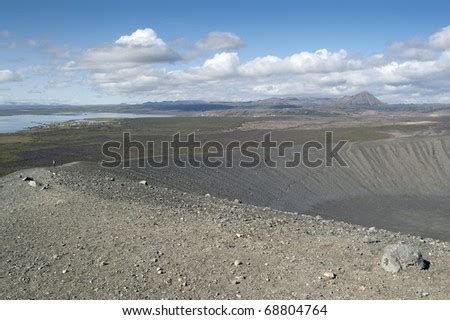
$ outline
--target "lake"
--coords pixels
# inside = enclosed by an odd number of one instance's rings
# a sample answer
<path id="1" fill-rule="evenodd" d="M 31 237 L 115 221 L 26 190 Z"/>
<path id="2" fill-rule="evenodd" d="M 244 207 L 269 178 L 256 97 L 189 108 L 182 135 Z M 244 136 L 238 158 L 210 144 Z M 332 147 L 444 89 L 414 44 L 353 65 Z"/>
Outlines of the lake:
<path id="1" fill-rule="evenodd" d="M 172 115 L 154 114 L 137 114 L 131 113 L 89 112 L 83 113 L 63 113 L 43 115 L 36 115 L 32 114 L 26 115 L 20 115 L 0 116 L 0 133 L 12 133 L 32 127 L 54 123 L 64 122 L 74 120 L 85 120 L 103 118 L 111 119 L 130 118 L 153 118 L 172 117 Z"/>

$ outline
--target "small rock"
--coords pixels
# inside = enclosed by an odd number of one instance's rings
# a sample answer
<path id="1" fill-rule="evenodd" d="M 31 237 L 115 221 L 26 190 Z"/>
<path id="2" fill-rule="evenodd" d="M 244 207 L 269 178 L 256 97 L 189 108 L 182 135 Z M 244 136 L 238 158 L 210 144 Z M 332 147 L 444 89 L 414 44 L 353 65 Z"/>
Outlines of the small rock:
<path id="1" fill-rule="evenodd" d="M 232 201 L 236 204 L 238 204 L 242 203 L 241 200 L 237 199 L 235 199 Z"/>
<path id="2" fill-rule="evenodd" d="M 376 243 L 380 241 L 374 237 L 367 235 L 363 237 L 362 242 L 365 243 Z"/>
<path id="3" fill-rule="evenodd" d="M 332 272 L 325 272 L 323 275 L 324 277 L 330 279 L 334 279 L 336 278 L 336 274 Z"/>
<path id="4" fill-rule="evenodd" d="M 372 226 L 372 228 L 371 226 L 368 230 L 369 233 L 371 233 L 376 231 L 376 228 Z"/>
<path id="5" fill-rule="evenodd" d="M 234 266 L 238 266 L 242 264 L 242 262 L 238 260 L 235 260 L 234 262 Z"/>
<path id="6" fill-rule="evenodd" d="M 437 242 L 433 239 L 429 238 L 425 238 L 424 240 L 423 238 L 423 242 L 427 243 L 431 245 L 435 245 L 436 243 Z"/>
<path id="7" fill-rule="evenodd" d="M 205 197 L 209 198 L 210 197 L 212 196 L 208 193 L 204 195 L 206 196 Z"/>
<path id="8" fill-rule="evenodd" d="M 32 180 L 28 182 L 28 185 L 34 187 L 38 186 L 37 185 L 35 181 Z"/>
<path id="9" fill-rule="evenodd" d="M 245 276 L 236 276 L 232 281 L 231 280 L 232 284 L 240 284 L 245 278 Z"/>
<path id="10" fill-rule="evenodd" d="M 422 297 L 426 297 L 430 295 L 429 292 L 427 292 L 419 290 L 419 291 L 416 292 L 416 293 L 418 296 L 424 298 Z"/>
<path id="11" fill-rule="evenodd" d="M 323 219 L 322 216 L 318 215 L 316 215 L 315 218 L 317 220 L 322 220 Z"/>
<path id="12" fill-rule="evenodd" d="M 66 269 L 65 269 L 61 271 L 63 272 L 61 273 L 65 274 L 69 271 Z"/>
<path id="13" fill-rule="evenodd" d="M 143 180 L 139 182 L 141 184 L 147 186 L 148 184 L 146 180 Z"/>
<path id="14" fill-rule="evenodd" d="M 389 272 L 396 273 L 405 268 L 409 266 L 416 266 L 422 269 L 428 269 L 429 263 L 427 260 L 423 259 L 422 254 L 419 249 L 410 245 L 404 244 L 395 244 L 386 246 L 383 252 L 381 260 L 381 265 L 383 269 Z"/>
<path id="15" fill-rule="evenodd" d="M 31 181 L 35 180 L 31 177 L 25 176 L 27 177 L 22 178 L 23 181 Z"/>

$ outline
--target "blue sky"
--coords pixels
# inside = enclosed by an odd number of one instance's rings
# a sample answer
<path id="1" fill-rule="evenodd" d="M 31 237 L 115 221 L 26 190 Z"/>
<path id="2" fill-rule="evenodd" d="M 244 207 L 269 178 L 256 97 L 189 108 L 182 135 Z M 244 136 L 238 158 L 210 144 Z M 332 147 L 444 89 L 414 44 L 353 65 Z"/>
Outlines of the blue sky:
<path id="1" fill-rule="evenodd" d="M 450 61 L 447 44 L 450 21 L 450 1 L 444 1 L 169 1 L 10 1 L 2 3 L 0 14 L 0 103 L 17 102 L 95 104 L 179 99 L 234 100 L 264 98 L 268 96 L 300 96 L 311 95 L 328 96 L 354 93 L 360 90 L 370 90 L 388 101 L 412 102 L 417 101 L 449 102 L 448 90 Z M 130 36 L 125 40 L 117 42 L 121 36 Z"/>

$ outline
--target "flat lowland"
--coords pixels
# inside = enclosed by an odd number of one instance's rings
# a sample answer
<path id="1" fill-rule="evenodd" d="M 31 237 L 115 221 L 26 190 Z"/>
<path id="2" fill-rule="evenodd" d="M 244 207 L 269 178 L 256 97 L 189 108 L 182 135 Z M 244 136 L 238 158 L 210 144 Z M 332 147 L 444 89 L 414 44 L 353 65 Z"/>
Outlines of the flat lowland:
<path id="1" fill-rule="evenodd" d="M 155 186 L 150 180 L 147 186 L 138 182 L 144 178 L 139 172 L 125 169 L 103 169 L 96 164 L 80 162 L 49 169 L 45 168 L 24 170 L 0 178 L 0 231 L 2 247 L 0 265 L 2 272 L 0 299 L 237 299 L 450 299 L 450 287 L 447 268 L 450 264 L 449 243 L 436 240 L 364 227 L 225 200 L 206 195 L 197 195 Z M 431 265 L 427 271 L 411 267 L 396 274 L 385 272 L 380 265 L 380 257 L 384 246 L 401 242 L 417 245 Z M 32 177 L 36 183 L 36 188 L 23 181 L 24 176 Z"/>
<path id="2" fill-rule="evenodd" d="M 250 140 L 261 141 L 265 133 L 271 132 L 274 139 L 279 141 L 286 140 L 301 144 L 311 140 L 323 140 L 325 130 L 333 131 L 336 139 L 346 139 L 354 142 L 384 139 L 392 137 L 405 137 L 419 135 L 435 135 L 448 134 L 450 130 L 450 115 L 433 113 L 429 114 L 395 113 L 356 114 L 294 115 L 274 115 L 272 111 L 262 116 L 254 111 L 237 116 L 211 115 L 207 116 L 189 115 L 182 114 L 173 118 L 110 119 L 97 122 L 85 122 L 73 121 L 11 133 L 0 134 L 0 176 L 25 168 L 47 166 L 56 160 L 66 163 L 77 161 L 91 161 L 96 162 L 102 160 L 101 147 L 108 140 L 121 140 L 124 131 L 130 132 L 134 140 L 145 142 L 149 140 L 155 141 L 155 154 L 159 154 L 161 141 L 170 139 L 177 131 L 184 135 L 195 132 L 197 138 L 203 141 L 215 140 L 226 143 L 232 140 L 245 141 Z M 408 126 L 403 123 L 413 123 Z"/>

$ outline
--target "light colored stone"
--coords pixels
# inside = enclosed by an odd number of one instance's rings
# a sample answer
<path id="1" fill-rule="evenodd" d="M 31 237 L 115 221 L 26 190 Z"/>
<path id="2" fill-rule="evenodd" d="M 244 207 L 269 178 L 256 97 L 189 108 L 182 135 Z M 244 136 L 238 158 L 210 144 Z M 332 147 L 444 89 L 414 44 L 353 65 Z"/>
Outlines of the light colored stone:
<path id="1" fill-rule="evenodd" d="M 381 259 L 381 265 L 383 269 L 389 272 L 395 273 L 410 266 L 416 266 L 422 269 L 426 269 L 428 266 L 428 262 L 424 260 L 421 253 L 419 249 L 410 245 L 404 244 L 395 244 L 386 246 L 383 252 Z"/>
<path id="2" fill-rule="evenodd" d="M 363 237 L 362 242 L 365 243 L 375 243 L 379 242 L 379 240 L 372 236 L 367 235 Z"/>
<path id="3" fill-rule="evenodd" d="M 325 272 L 323 275 L 324 277 L 330 279 L 334 279 L 336 278 L 336 274 L 332 272 Z"/>

